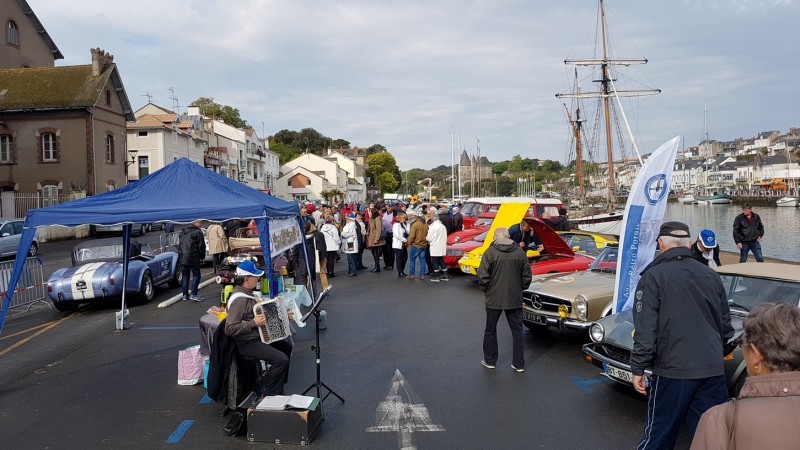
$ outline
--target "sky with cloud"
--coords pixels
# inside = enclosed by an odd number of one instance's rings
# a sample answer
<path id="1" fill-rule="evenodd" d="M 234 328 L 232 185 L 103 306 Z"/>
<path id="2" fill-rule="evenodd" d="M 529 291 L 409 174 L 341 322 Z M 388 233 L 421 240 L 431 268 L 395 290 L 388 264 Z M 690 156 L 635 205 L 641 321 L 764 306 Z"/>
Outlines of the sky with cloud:
<path id="1" fill-rule="evenodd" d="M 481 154 L 494 162 L 517 155 L 568 162 L 570 135 L 564 107 L 554 94 L 570 91 L 575 67 L 563 64 L 566 58 L 590 58 L 594 50 L 597 0 L 405 0 L 209 0 L 110 2 L 103 0 L 27 0 L 65 57 L 57 65 L 89 64 L 89 49 L 97 46 L 113 54 L 134 110 L 144 105 L 150 93 L 154 103 L 172 108 L 170 86 L 182 107 L 201 96 L 213 97 L 216 102 L 237 108 L 259 134 L 310 127 L 333 139 L 342 138 L 361 148 L 381 143 L 396 157 L 401 170 L 451 164 L 451 130 L 460 136 L 461 148 L 472 154 L 479 138 Z M 683 135 L 687 148 L 703 139 L 704 107 L 707 103 L 709 138 L 720 140 L 751 137 L 762 131 L 799 126 L 800 91 L 795 80 L 800 72 L 796 26 L 800 11 L 797 0 L 680 0 L 670 1 L 606 0 L 610 50 L 618 57 L 647 58 L 648 64 L 622 68 L 615 81 L 617 89 L 661 88 L 660 95 L 622 100 L 641 153 L 648 153 L 675 135 Z M 591 73 L 579 67 L 581 90 L 593 90 Z M 584 104 L 584 115 L 593 116 L 593 106 Z"/>

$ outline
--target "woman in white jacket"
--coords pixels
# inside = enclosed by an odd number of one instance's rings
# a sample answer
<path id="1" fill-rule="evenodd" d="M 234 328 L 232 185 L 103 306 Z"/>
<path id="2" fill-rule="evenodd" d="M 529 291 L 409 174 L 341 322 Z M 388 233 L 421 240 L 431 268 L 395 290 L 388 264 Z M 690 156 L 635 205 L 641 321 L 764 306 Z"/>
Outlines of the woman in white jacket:
<path id="1" fill-rule="evenodd" d="M 395 263 L 394 265 L 397 270 L 398 277 L 403 278 L 407 277 L 407 275 L 404 271 L 408 256 L 407 249 L 408 227 L 406 221 L 407 216 L 403 213 L 399 213 L 395 218 L 395 222 L 393 225 L 393 231 L 392 246 L 395 258 Z"/>
<path id="2" fill-rule="evenodd" d="M 431 217 L 432 222 L 428 229 L 426 239 L 429 244 L 429 250 L 431 257 L 433 270 L 434 272 L 430 279 L 432 282 L 449 281 L 443 259 L 446 254 L 447 233 L 445 225 L 440 222 L 438 215 L 434 214 Z"/>
<path id="3" fill-rule="evenodd" d="M 350 214 L 346 216 L 346 223 L 342 231 L 343 246 L 342 247 L 343 252 L 347 255 L 348 265 L 348 277 L 357 276 L 357 259 L 360 243 L 358 242 L 356 229 L 359 225 L 355 221 L 355 214 Z"/>
<path id="4" fill-rule="evenodd" d="M 331 216 L 327 216 L 323 225 L 320 230 L 324 237 L 327 251 L 326 270 L 328 277 L 335 277 L 334 270 L 334 266 L 337 254 L 341 244 L 341 240 L 338 229 L 334 224 L 333 218 Z"/>

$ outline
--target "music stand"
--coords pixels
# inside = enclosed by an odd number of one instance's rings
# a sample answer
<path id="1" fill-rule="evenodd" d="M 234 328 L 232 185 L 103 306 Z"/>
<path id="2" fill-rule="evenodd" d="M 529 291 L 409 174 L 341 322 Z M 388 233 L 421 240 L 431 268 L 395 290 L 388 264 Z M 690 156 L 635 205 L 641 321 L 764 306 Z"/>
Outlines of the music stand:
<path id="1" fill-rule="evenodd" d="M 319 306 L 332 288 L 332 285 L 328 285 L 328 287 L 320 293 L 317 299 L 312 306 L 310 311 L 301 318 L 301 321 L 305 323 L 312 314 L 315 316 L 315 331 L 316 341 L 312 348 L 315 352 L 316 358 L 316 381 L 309 386 L 302 394 L 304 395 L 316 386 L 316 397 L 320 398 L 321 403 L 331 394 L 337 397 L 343 404 L 346 400 L 339 395 L 323 382 L 321 381 L 320 348 L 320 313 Z M 329 391 L 325 396 L 321 398 L 320 387 L 323 387 Z"/>

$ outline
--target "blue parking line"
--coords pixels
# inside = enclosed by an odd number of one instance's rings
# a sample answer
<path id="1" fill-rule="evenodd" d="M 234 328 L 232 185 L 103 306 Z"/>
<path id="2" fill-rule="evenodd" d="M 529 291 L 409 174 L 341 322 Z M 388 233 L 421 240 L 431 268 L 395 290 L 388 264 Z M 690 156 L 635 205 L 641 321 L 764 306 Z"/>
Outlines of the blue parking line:
<path id="1" fill-rule="evenodd" d="M 200 401 L 199 403 L 202 404 L 208 404 L 213 402 L 213 400 L 207 395 L 205 395 Z"/>
<path id="2" fill-rule="evenodd" d="M 574 382 L 579 388 L 585 392 L 593 392 L 593 389 L 588 385 L 599 383 L 605 383 L 612 382 L 605 377 L 602 377 L 593 379 L 583 380 L 577 376 L 571 376 L 570 380 Z"/>
<path id="3" fill-rule="evenodd" d="M 166 444 L 177 444 L 188 430 L 194 424 L 195 420 L 184 420 L 177 428 L 169 437 L 166 441 Z"/>
<path id="4" fill-rule="evenodd" d="M 183 327 L 178 326 L 168 327 L 161 327 L 150 326 L 146 327 L 141 327 L 138 329 L 145 330 L 180 330 L 184 329 L 193 330 L 197 330 L 198 328 L 197 326 Z"/>

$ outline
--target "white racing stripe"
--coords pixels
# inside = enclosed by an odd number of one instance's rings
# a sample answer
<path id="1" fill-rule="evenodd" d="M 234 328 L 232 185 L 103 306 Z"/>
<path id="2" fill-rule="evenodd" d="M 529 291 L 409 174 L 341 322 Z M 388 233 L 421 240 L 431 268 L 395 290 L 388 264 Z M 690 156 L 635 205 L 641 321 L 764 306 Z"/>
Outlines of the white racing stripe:
<path id="1" fill-rule="evenodd" d="M 71 285 L 71 290 L 73 295 L 73 299 L 78 300 L 85 300 L 95 298 L 92 282 L 95 272 L 106 264 L 105 262 L 97 262 L 84 265 L 77 269 L 70 281 Z M 85 283 L 85 289 L 79 290 L 78 287 L 78 282 L 82 282 Z"/>

